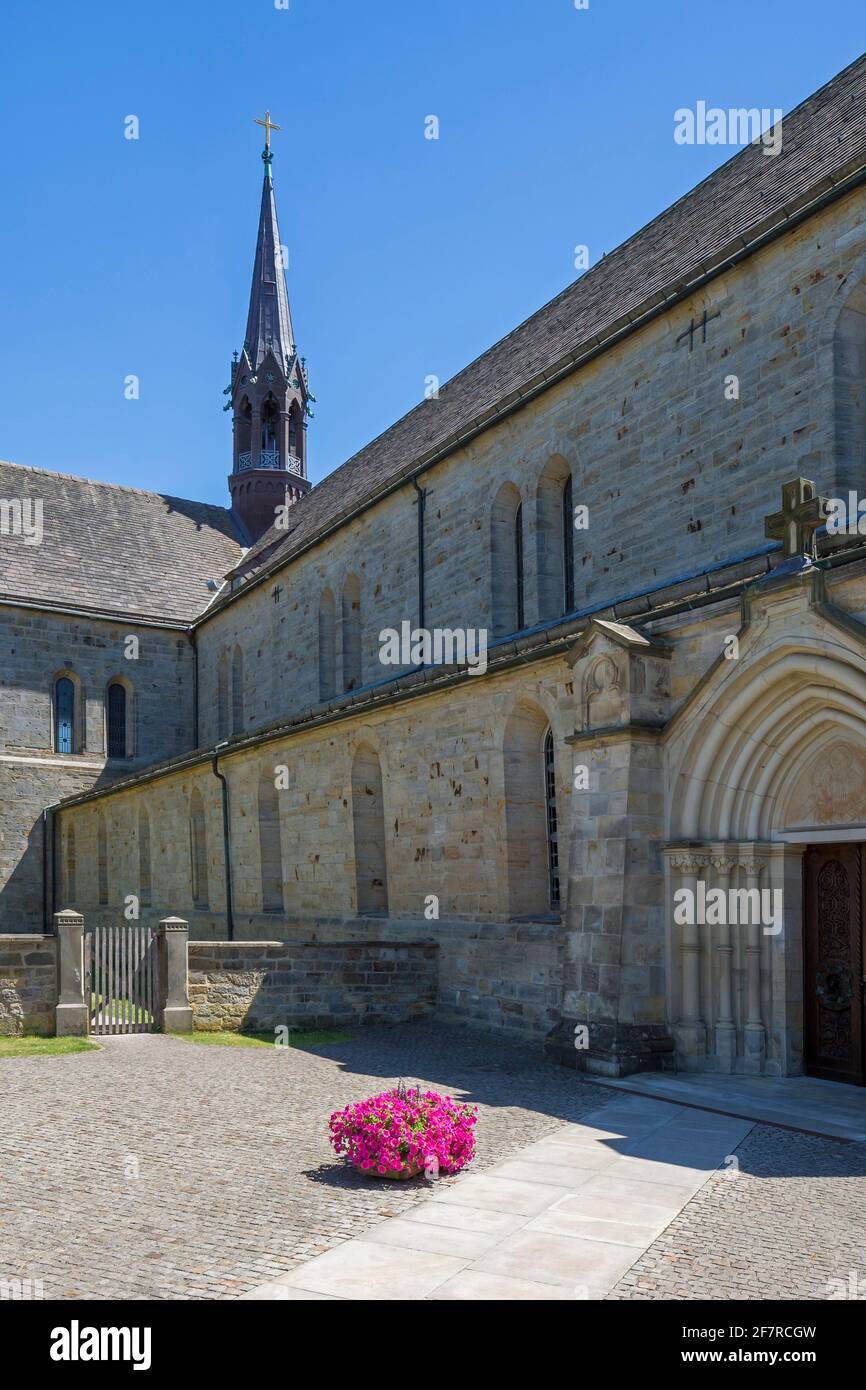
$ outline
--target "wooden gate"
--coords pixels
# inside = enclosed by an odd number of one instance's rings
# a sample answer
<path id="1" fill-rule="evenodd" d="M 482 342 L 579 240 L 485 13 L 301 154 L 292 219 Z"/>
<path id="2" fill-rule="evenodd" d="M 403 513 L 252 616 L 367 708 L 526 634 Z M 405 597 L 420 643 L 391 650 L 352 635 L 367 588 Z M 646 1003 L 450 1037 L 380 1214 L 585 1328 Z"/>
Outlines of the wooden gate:
<path id="1" fill-rule="evenodd" d="M 151 927 L 134 922 L 114 926 L 96 926 L 86 933 L 86 959 L 90 1005 L 90 1032 L 99 1035 L 156 1032 L 157 951 L 156 938 Z"/>

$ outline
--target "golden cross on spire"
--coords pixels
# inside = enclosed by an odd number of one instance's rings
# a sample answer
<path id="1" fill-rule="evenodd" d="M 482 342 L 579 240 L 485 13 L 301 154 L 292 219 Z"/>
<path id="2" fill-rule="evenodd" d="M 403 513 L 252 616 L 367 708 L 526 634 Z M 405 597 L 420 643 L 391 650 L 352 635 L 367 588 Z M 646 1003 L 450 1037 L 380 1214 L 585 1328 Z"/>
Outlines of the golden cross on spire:
<path id="1" fill-rule="evenodd" d="M 256 117 L 254 122 L 265 128 L 266 134 L 266 149 L 270 148 L 270 130 L 281 131 L 281 127 L 270 121 L 270 112 L 266 109 L 264 121 Z"/>

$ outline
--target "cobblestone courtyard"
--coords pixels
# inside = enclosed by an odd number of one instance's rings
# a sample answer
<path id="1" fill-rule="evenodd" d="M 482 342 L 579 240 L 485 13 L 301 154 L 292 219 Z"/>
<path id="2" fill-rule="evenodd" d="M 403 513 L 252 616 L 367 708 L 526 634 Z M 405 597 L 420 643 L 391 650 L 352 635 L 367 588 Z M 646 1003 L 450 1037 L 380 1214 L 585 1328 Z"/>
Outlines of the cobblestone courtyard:
<path id="1" fill-rule="evenodd" d="M 335 1162 L 324 1137 L 330 1111 L 403 1078 L 461 1093 L 479 1107 L 477 1172 L 610 1102 L 613 1093 L 543 1061 L 527 1050 L 474 1034 L 421 1026 L 365 1029 L 353 1041 L 313 1051 L 205 1047 L 166 1037 L 107 1038 L 102 1052 L 0 1061 L 0 1277 L 42 1279 L 47 1298 L 234 1298 L 427 1199 L 430 1189 L 420 1178 L 408 1184 L 363 1181 Z M 866 1243 L 866 1149 L 757 1125 L 738 1149 L 740 1176 L 714 1175 L 613 1290 L 611 1298 L 827 1297 L 828 1280 L 863 1272 Z"/>

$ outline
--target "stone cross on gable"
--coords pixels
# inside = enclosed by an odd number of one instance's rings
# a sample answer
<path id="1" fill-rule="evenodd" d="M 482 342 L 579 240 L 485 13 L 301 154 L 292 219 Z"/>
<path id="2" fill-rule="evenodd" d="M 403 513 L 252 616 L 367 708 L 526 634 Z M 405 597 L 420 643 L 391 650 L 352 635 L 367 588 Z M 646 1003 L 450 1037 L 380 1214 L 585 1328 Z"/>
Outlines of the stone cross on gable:
<path id="1" fill-rule="evenodd" d="M 769 539 L 782 540 L 785 558 L 814 554 L 815 546 L 814 533 L 824 523 L 827 513 L 827 499 L 819 495 L 813 481 L 798 477 L 782 486 L 782 509 L 765 518 L 765 536 Z"/>

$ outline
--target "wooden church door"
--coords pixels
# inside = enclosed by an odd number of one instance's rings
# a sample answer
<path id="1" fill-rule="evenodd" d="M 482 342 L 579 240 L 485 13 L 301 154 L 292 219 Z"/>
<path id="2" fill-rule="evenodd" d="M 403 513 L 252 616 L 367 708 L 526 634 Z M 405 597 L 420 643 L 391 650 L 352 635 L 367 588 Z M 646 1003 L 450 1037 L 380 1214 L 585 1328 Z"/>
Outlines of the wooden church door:
<path id="1" fill-rule="evenodd" d="M 805 974 L 804 978 L 805 1030 L 804 1070 L 811 1076 L 860 1085 L 866 1084 L 864 1060 L 864 875 L 866 846 L 856 843 L 809 845 L 805 858 Z"/>

